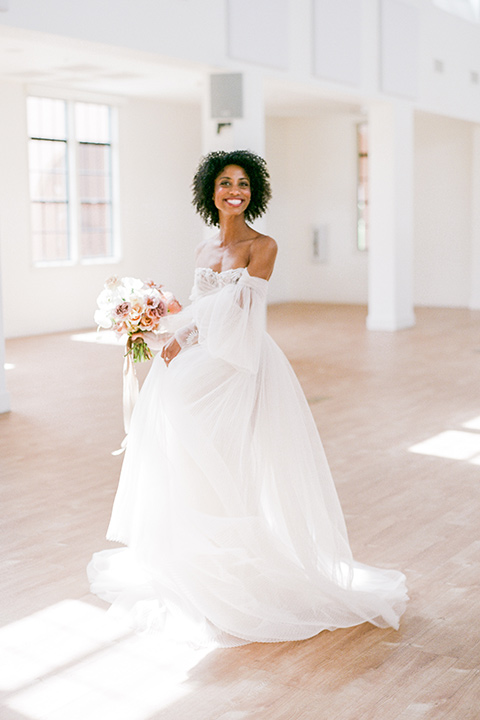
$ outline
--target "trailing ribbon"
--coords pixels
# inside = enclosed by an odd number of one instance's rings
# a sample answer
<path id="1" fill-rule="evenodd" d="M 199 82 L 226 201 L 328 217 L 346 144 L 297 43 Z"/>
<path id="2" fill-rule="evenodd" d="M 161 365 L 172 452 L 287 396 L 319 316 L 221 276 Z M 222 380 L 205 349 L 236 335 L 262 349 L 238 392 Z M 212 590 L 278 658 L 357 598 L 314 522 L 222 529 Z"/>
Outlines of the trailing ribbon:
<path id="1" fill-rule="evenodd" d="M 132 413 L 139 394 L 139 385 L 134 363 L 133 354 L 131 350 L 131 339 L 129 338 L 127 342 L 127 351 L 124 358 L 123 373 L 123 416 L 125 436 L 121 444 L 120 449 L 112 452 L 112 455 L 118 455 L 124 452 L 127 444 L 127 439 L 130 428 Z"/>

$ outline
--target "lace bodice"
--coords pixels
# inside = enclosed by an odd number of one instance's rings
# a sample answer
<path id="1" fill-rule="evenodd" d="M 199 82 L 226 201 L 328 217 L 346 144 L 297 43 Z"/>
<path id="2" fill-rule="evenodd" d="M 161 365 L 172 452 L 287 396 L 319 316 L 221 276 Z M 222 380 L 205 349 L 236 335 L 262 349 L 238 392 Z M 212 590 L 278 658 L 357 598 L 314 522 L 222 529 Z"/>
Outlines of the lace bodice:
<path id="1" fill-rule="evenodd" d="M 206 267 L 199 267 L 195 269 L 194 285 L 190 297 L 191 302 L 204 295 L 213 292 L 231 283 L 237 283 L 244 272 L 245 268 L 239 267 L 218 272 Z"/>

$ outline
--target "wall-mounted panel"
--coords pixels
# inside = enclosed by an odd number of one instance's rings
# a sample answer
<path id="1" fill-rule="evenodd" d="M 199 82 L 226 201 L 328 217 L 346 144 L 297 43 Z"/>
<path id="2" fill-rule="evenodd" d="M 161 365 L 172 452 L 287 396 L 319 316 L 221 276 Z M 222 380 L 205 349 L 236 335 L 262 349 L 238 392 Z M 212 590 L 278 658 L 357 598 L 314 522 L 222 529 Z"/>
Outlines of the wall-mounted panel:
<path id="1" fill-rule="evenodd" d="M 400 0 L 382 0 L 381 7 L 380 75 L 381 90 L 386 93 L 409 98 L 416 98 L 418 94 L 418 56 L 419 21 L 417 9 L 411 5 Z"/>
<path id="2" fill-rule="evenodd" d="M 285 70 L 288 66 L 288 0 L 241 0 L 227 0 L 227 51 L 230 58 Z"/>
<path id="3" fill-rule="evenodd" d="M 360 0 L 314 0 L 313 9 L 313 58 L 315 75 L 331 81 L 358 86 L 361 80 L 361 50 L 362 30 L 361 26 L 362 12 Z"/>

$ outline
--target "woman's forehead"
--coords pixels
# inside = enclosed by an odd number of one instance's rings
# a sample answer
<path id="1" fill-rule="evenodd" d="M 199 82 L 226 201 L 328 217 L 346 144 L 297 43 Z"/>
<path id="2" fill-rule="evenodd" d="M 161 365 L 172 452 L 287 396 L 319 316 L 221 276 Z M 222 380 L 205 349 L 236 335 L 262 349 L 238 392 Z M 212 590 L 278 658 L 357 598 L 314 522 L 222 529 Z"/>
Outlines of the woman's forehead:
<path id="1" fill-rule="evenodd" d="M 231 164 L 224 167 L 219 173 L 216 177 L 231 177 L 234 175 L 239 175 L 248 179 L 248 175 L 244 169 L 240 166 L 233 164 Z"/>

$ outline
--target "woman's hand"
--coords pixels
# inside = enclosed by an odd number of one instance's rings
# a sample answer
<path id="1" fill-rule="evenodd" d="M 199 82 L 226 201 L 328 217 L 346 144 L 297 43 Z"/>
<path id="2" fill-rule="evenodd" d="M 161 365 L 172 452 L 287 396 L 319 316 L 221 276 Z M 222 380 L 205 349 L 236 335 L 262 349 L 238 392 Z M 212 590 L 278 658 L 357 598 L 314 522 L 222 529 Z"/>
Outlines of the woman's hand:
<path id="1" fill-rule="evenodd" d="M 142 338 L 147 344 L 150 349 L 157 351 L 163 347 L 165 343 L 165 334 L 158 334 L 154 332 L 150 331 L 145 331 L 132 334 L 131 339 L 134 340 L 138 338 Z"/>
<path id="2" fill-rule="evenodd" d="M 174 336 L 164 345 L 164 346 L 161 352 L 161 356 L 165 362 L 167 366 L 177 356 L 181 349 L 180 345 Z"/>

